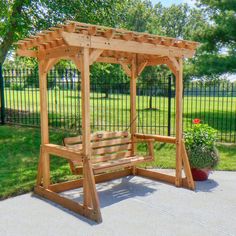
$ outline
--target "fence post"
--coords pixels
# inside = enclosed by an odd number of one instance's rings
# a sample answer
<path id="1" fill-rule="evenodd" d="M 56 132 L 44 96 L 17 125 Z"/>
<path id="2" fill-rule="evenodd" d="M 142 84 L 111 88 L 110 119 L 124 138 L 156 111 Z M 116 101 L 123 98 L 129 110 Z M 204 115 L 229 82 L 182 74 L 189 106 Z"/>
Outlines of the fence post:
<path id="1" fill-rule="evenodd" d="M 172 78 L 171 74 L 168 78 L 168 136 L 171 136 L 171 96 L 172 98 L 171 87 Z"/>
<path id="2" fill-rule="evenodd" d="M 2 65 L 0 62 L 0 93 L 1 109 L 1 123 L 2 125 L 5 124 L 5 108 L 4 93 L 4 85 L 3 76 Z"/>

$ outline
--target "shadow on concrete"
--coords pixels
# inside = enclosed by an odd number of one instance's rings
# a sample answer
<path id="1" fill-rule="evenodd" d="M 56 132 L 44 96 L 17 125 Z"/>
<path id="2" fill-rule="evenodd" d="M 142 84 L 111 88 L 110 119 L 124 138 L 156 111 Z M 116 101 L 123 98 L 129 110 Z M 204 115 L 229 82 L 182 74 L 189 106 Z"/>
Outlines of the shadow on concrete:
<path id="1" fill-rule="evenodd" d="M 148 180 L 144 182 L 144 178 L 141 182 L 131 182 L 132 178 L 135 178 L 132 176 L 127 176 L 129 177 L 122 178 L 121 182 L 117 184 L 114 182 L 115 183 L 108 182 L 104 183 L 97 187 L 98 192 L 100 200 L 101 208 L 104 208 L 108 206 L 112 205 L 129 198 L 139 197 L 143 197 L 151 194 L 158 189 L 156 189 L 148 185 L 151 185 L 149 180 L 148 182 Z"/>
<path id="2" fill-rule="evenodd" d="M 218 182 L 214 181 L 216 180 L 209 179 L 205 181 L 198 181 L 194 182 L 196 183 L 196 192 L 212 192 L 213 190 L 214 189 L 219 185 Z"/>
<path id="3" fill-rule="evenodd" d="M 117 203 L 129 198 L 133 198 L 137 196 L 142 197 L 149 195 L 158 189 L 153 188 L 153 183 L 148 180 L 140 182 L 140 181 L 135 182 L 135 181 L 131 182 L 134 176 L 128 176 L 121 179 L 107 182 L 101 183 L 96 186 L 99 195 L 100 203 L 100 207 L 103 208 Z M 96 225 L 97 223 L 90 220 L 63 207 L 49 200 L 34 194 L 30 195 L 48 203 L 53 206 L 58 208 L 83 221 L 91 225 Z M 64 192 L 59 195 L 63 195 L 62 196 L 82 204 L 83 200 L 83 192 L 82 188 L 78 188 L 80 189 L 75 189 Z"/>

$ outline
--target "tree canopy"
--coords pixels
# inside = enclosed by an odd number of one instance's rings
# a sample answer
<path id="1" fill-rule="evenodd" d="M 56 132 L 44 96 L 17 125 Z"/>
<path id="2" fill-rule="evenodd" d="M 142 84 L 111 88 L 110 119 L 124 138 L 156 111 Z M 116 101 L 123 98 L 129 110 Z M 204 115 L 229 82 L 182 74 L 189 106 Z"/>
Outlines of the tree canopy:
<path id="1" fill-rule="evenodd" d="M 236 73 L 236 27 L 236 6 L 235 1 L 224 0 L 220 1 L 216 0 L 198 0 L 198 6 L 205 14 L 209 23 L 205 25 L 205 28 L 196 34 L 197 38 L 202 44 L 202 46 L 198 52 L 198 56 L 192 61 L 195 66 L 192 72 L 197 76 L 201 76 L 212 77 L 221 75 L 227 73 Z"/>
<path id="2" fill-rule="evenodd" d="M 16 41 L 38 31 L 63 22 L 67 19 L 96 24 L 100 24 L 113 27 L 120 27 L 136 31 L 145 32 L 184 39 L 199 41 L 202 43 L 195 58 L 188 60 L 185 64 L 185 72 L 186 78 L 197 77 L 212 77 L 227 73 L 235 73 L 236 69 L 235 61 L 236 57 L 236 52 L 235 48 L 236 44 L 236 6 L 234 1 L 198 0 L 198 7 L 192 8 L 186 4 L 174 5 L 167 7 L 158 2 L 154 7 L 150 0 L 75 0 L 71 1 L 61 0 L 1 0 L 0 5 L 0 65 L 4 62 L 6 57 L 12 50 Z M 15 64 L 22 65 L 36 65 L 33 60 L 23 59 L 15 59 Z M 153 74 L 157 72 L 155 68 L 144 71 L 144 77 L 146 72 Z M 61 61 L 62 66 L 69 65 Z M 95 67 L 103 69 L 107 67 Z M 115 67 L 116 71 L 120 67 Z"/>

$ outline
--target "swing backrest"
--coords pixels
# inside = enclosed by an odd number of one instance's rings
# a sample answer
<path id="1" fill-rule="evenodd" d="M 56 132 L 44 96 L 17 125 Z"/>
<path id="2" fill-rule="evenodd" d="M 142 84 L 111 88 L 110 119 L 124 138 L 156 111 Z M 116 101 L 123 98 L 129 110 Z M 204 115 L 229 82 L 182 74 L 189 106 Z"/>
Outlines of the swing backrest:
<path id="1" fill-rule="evenodd" d="M 118 159 L 131 156 L 132 144 L 129 132 L 123 131 L 114 132 L 110 132 L 104 131 L 106 132 L 98 132 L 91 134 L 91 149 L 92 157 L 91 159 L 93 163 L 102 162 Z M 82 136 L 78 136 L 76 137 L 72 137 L 64 138 L 64 142 L 65 146 L 70 147 L 77 150 L 82 150 Z"/>

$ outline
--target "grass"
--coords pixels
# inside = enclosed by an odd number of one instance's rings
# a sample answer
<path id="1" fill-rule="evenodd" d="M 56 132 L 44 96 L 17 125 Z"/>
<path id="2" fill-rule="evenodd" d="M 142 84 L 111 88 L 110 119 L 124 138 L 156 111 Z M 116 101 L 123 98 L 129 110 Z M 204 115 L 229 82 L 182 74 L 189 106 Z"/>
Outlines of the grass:
<path id="1" fill-rule="evenodd" d="M 197 96 L 185 96 L 183 106 L 184 110 L 183 114 L 184 122 L 184 128 L 188 127 L 191 123 L 192 119 L 199 118 L 218 131 L 219 140 L 226 141 L 236 142 L 236 115 L 236 97 L 219 97 Z M 105 94 L 92 92 L 91 94 L 91 126 L 93 130 L 123 130 L 130 127 L 130 122 L 129 117 L 130 115 L 130 96 L 127 94 L 118 94 L 114 93 L 109 95 L 109 98 L 105 99 Z M 81 103 L 80 99 L 79 92 L 74 90 L 60 90 L 54 89 L 48 91 L 49 119 L 50 125 L 54 127 L 61 127 L 71 129 L 77 129 L 81 126 L 80 107 Z M 136 104 L 138 113 L 137 123 L 140 131 L 147 133 L 157 133 L 163 135 L 167 135 L 168 117 L 168 97 L 154 96 L 152 100 L 153 105 L 153 109 L 149 109 L 149 96 L 143 95 L 138 95 Z M 5 91 L 6 109 L 11 109 L 16 112 L 11 114 L 10 122 L 15 123 L 22 123 L 33 125 L 39 125 L 39 92 L 37 88 L 33 89 L 29 88 L 24 90 L 16 91 L 6 88 Z M 175 99 L 171 98 L 171 133 L 174 134 L 175 130 L 174 119 L 175 121 Z M 22 111 L 19 114 L 18 110 Z"/>
<path id="2" fill-rule="evenodd" d="M 38 128 L 26 128 L 14 126 L 0 126 L 0 199 L 4 199 L 13 196 L 28 192 L 32 190 L 35 183 L 39 153 L 40 139 L 40 132 Z M 173 145 L 163 144 L 155 144 L 155 162 L 147 165 L 154 167 L 167 168 L 173 168 L 175 161 L 175 149 Z M 217 170 L 236 170 L 236 145 L 227 145 L 219 144 L 218 148 L 220 152 L 221 160 Z M 70 174 L 70 171 L 68 163 L 62 159 L 53 157 L 51 161 L 51 172 L 52 182 L 61 181 L 76 178 Z M 63 136 L 68 136 L 68 133 L 55 131 L 50 131 L 50 139 L 52 143 L 61 144 Z M 139 147 L 141 153 L 145 151 L 144 145 Z"/>

